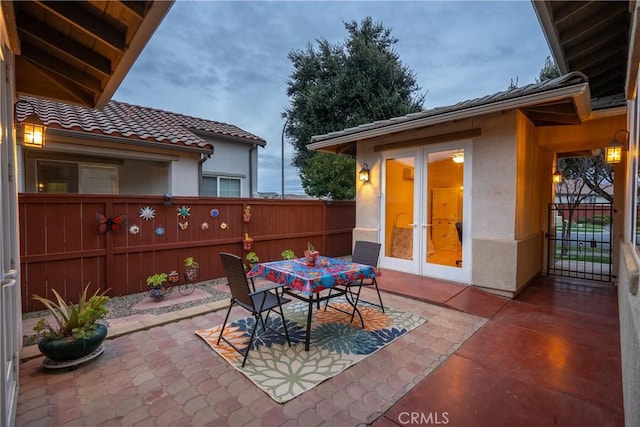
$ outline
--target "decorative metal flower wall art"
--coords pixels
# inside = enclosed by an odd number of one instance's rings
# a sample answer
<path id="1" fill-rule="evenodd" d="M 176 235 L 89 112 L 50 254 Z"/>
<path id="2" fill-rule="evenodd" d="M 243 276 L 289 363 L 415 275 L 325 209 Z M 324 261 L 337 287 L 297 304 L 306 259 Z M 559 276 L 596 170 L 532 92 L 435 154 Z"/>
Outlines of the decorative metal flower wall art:
<path id="1" fill-rule="evenodd" d="M 212 209 L 210 212 L 210 216 L 214 218 L 219 216 L 219 212 L 218 209 Z"/>
<path id="2" fill-rule="evenodd" d="M 181 218 L 187 218 L 189 215 L 190 217 L 190 207 L 184 206 L 184 205 L 178 208 L 177 209 L 177 216 Z"/>
<path id="3" fill-rule="evenodd" d="M 201 225 L 201 230 L 205 231 L 209 229 L 209 224 L 207 222 L 203 222 Z"/>
<path id="4" fill-rule="evenodd" d="M 140 231 L 140 229 L 138 225 L 134 224 L 129 227 L 129 233 L 133 235 L 135 235 L 139 233 Z"/>
<path id="5" fill-rule="evenodd" d="M 161 236 L 165 234 L 165 229 L 163 226 L 159 226 L 154 229 L 154 234 L 157 236 Z"/>
<path id="6" fill-rule="evenodd" d="M 183 222 L 179 222 L 178 224 L 180 229 L 183 230 L 187 230 L 188 228 L 189 222 L 187 221 Z"/>
<path id="7" fill-rule="evenodd" d="M 149 206 L 147 206 L 140 209 L 139 214 L 140 218 L 141 218 L 147 221 L 151 220 L 155 218 L 155 209 Z"/>

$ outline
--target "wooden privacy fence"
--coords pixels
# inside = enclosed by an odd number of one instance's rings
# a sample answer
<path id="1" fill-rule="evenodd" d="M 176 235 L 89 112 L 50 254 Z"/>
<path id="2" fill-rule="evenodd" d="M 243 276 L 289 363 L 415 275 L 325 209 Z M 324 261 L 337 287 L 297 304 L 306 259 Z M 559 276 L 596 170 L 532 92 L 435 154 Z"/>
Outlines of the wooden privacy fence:
<path id="1" fill-rule="evenodd" d="M 225 276 L 219 260 L 219 252 L 230 252 L 244 257 L 249 251 L 243 249 L 242 237 L 246 234 L 253 240 L 251 249 L 264 261 L 281 259 L 283 249 L 292 249 L 300 257 L 310 241 L 323 255 L 342 256 L 352 253 L 352 230 L 355 224 L 355 202 L 332 201 L 175 197 L 168 202 L 161 196 L 128 196 L 19 194 L 19 209 L 21 258 L 21 292 L 23 313 L 44 308 L 31 298 L 35 294 L 52 298 L 52 289 L 56 290 L 68 301 L 76 301 L 84 285 L 91 283 L 90 291 L 110 288 L 109 296 L 125 295 L 147 291 L 146 278 L 153 273 L 183 270 L 183 260 L 191 255 L 199 264 L 198 280 L 207 280 Z M 121 215 L 126 216 L 118 231 L 100 231 L 99 214 L 110 220 Z M 244 222 L 242 213 L 249 204 L 251 216 L 249 222 Z M 153 218 L 145 219 L 140 214 L 145 209 L 154 212 Z"/>

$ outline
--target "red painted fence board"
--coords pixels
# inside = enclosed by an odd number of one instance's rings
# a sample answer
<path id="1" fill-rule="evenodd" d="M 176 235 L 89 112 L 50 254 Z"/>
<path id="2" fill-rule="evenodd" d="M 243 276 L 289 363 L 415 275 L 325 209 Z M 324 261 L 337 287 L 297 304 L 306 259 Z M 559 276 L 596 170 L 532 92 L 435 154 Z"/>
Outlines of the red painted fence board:
<path id="1" fill-rule="evenodd" d="M 156 272 L 182 271 L 184 257 L 193 256 L 200 264 L 198 280 L 207 280 L 225 276 L 219 261 L 219 252 L 229 252 L 244 256 L 249 251 L 243 250 L 242 239 L 246 232 L 253 240 L 252 250 L 264 261 L 280 259 L 283 249 L 292 249 L 300 257 L 310 241 L 322 254 L 330 256 L 350 255 L 352 247 L 352 230 L 355 224 L 355 203 L 313 200 L 293 200 L 173 197 L 171 206 L 164 206 L 164 197 L 154 196 L 55 195 L 19 194 L 22 311 L 26 312 L 43 309 L 42 305 L 32 299 L 34 293 L 52 299 L 51 289 L 56 289 L 68 301 L 76 302 L 83 287 L 90 282 L 92 290 L 110 288 L 109 295 L 116 296 L 146 291 L 146 277 Z M 98 213 L 110 218 L 123 214 L 127 217 L 118 232 L 99 232 Z M 155 209 L 155 218 L 147 221 L 140 217 L 140 210 L 148 206 Z M 248 204 L 252 216 L 248 223 L 243 221 L 242 212 Z M 178 211 L 182 206 L 189 207 L 189 215 L 183 219 Z M 137 225 L 140 231 L 135 235 L 128 232 L 131 225 Z M 154 231 L 160 225 L 166 232 L 158 236 Z M 210 214 L 215 208 L 218 212 L 217 217 Z"/>

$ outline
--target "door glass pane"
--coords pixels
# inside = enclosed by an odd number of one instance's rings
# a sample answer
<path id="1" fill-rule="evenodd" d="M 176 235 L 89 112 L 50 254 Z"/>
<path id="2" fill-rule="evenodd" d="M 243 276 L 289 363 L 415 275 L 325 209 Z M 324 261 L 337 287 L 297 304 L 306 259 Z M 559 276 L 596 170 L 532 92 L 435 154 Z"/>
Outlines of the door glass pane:
<path id="1" fill-rule="evenodd" d="M 428 153 L 428 179 L 426 187 L 428 192 L 426 211 L 428 220 L 427 245 L 427 251 L 426 255 L 428 263 L 443 265 L 462 268 L 462 223 L 463 201 L 463 172 L 464 150 L 454 150 L 433 153 Z"/>
<path id="2" fill-rule="evenodd" d="M 412 156 L 404 158 L 386 159 L 385 164 L 386 175 L 385 186 L 386 190 L 385 205 L 385 242 L 390 242 L 385 247 L 385 256 L 409 260 L 413 259 L 413 227 L 409 224 L 413 223 L 414 214 L 413 210 L 414 202 L 414 180 L 415 160 Z"/>

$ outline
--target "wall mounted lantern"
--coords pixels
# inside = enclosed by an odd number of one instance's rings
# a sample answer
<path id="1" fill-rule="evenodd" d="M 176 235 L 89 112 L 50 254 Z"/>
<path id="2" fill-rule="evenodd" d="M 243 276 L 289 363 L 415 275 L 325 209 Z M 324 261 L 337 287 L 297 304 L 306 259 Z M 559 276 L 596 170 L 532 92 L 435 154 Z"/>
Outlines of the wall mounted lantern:
<path id="1" fill-rule="evenodd" d="M 46 127 L 41 124 L 23 121 L 21 125 L 23 129 L 22 140 L 22 145 L 31 148 L 43 148 L 45 144 L 45 133 Z M 17 115 L 17 108 L 22 105 L 27 106 L 31 108 L 31 113 L 26 117 L 30 117 L 31 114 L 35 114 L 38 116 L 32 103 L 24 100 L 18 100 L 13 108 L 16 115 Z M 16 118 L 16 124 L 17 122 L 17 117 Z"/>
<path id="2" fill-rule="evenodd" d="M 368 166 L 367 163 L 364 163 L 360 171 L 359 172 L 359 180 L 364 183 L 369 182 L 370 178 L 370 171 Z"/>
<path id="3" fill-rule="evenodd" d="M 30 123 L 22 123 L 23 131 L 23 146 L 31 148 L 43 148 L 45 141 L 45 128 L 43 125 L 39 125 Z"/>
<path id="4" fill-rule="evenodd" d="M 562 172 L 556 169 L 552 175 L 552 181 L 554 184 L 558 184 L 562 183 L 563 177 L 563 176 Z"/>
<path id="5" fill-rule="evenodd" d="M 622 156 L 622 150 L 628 150 L 628 145 L 629 131 L 622 129 L 615 132 L 614 136 L 610 143 L 605 149 L 605 159 L 606 163 L 611 164 L 616 164 L 620 163 Z M 626 134 L 626 138 L 623 143 L 617 139 L 617 135 L 622 132 Z"/>

